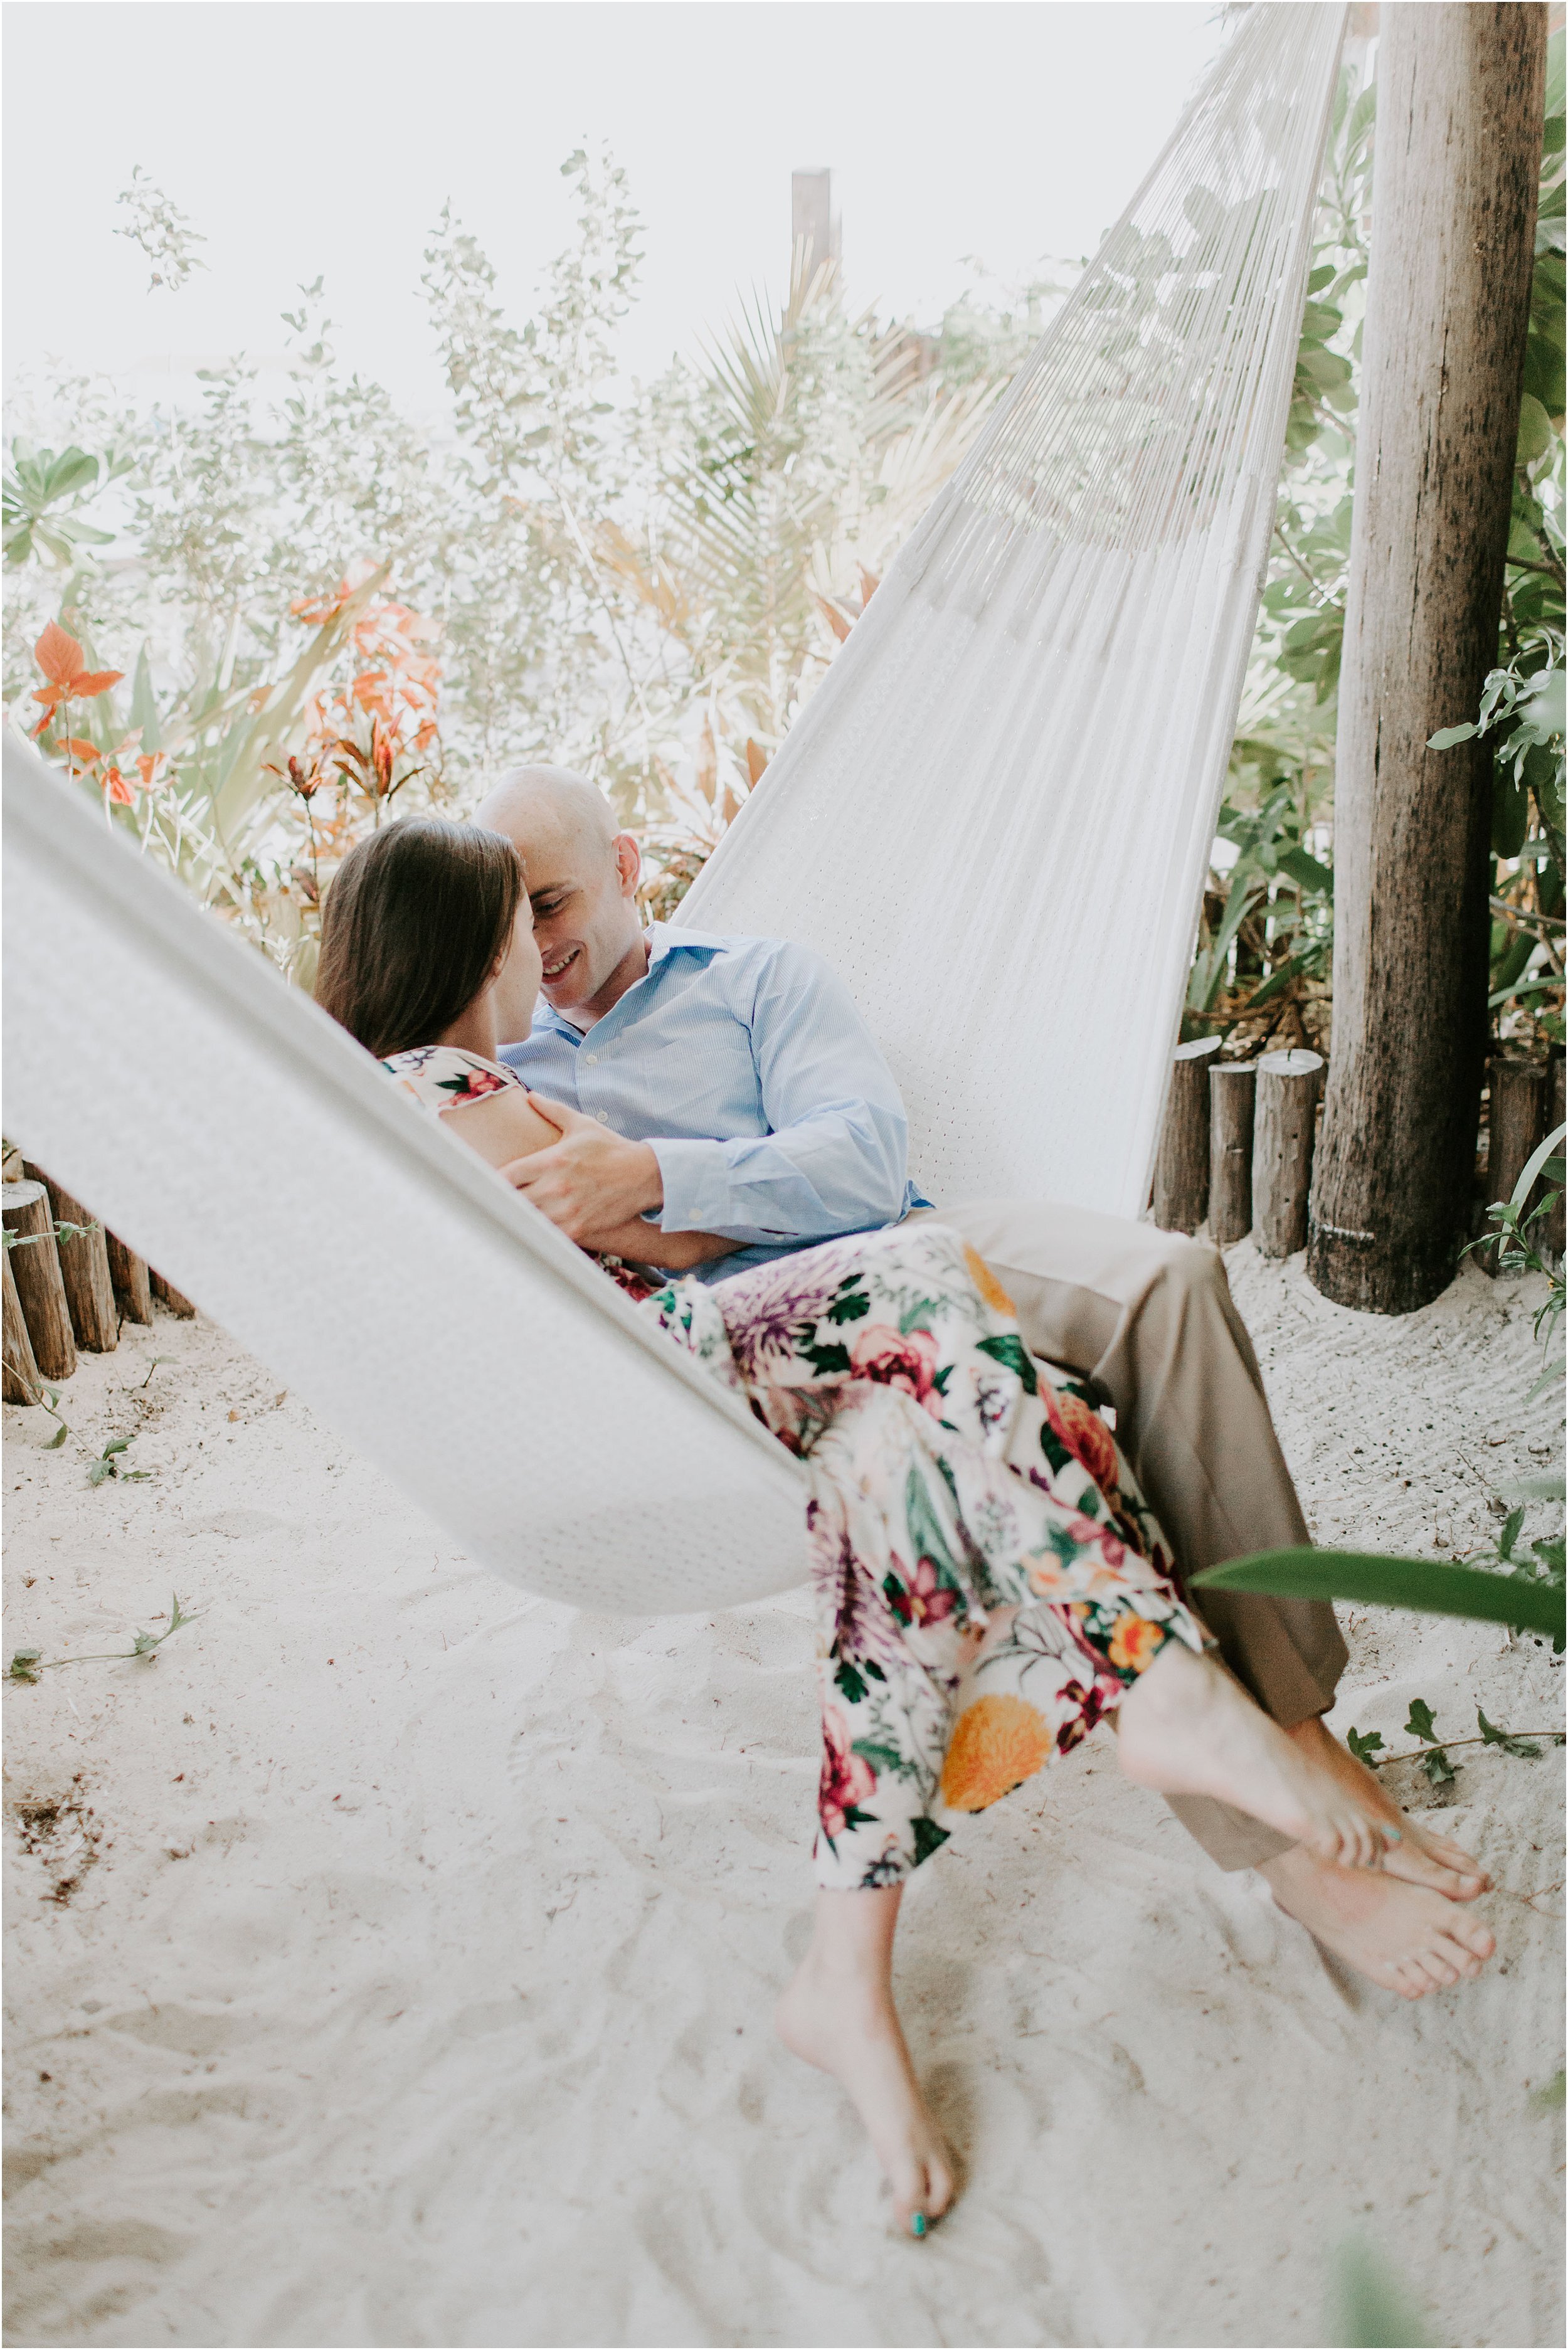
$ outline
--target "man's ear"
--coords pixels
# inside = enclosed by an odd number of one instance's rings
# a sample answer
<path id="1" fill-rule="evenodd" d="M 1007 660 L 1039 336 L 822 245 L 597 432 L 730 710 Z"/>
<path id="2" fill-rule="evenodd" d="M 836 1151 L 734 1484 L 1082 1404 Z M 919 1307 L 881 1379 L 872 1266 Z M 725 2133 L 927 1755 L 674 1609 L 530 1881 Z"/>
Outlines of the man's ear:
<path id="1" fill-rule="evenodd" d="M 620 894 L 628 899 L 634 897 L 640 881 L 640 847 L 636 837 L 626 831 L 615 836 L 613 843 L 620 880 Z"/>

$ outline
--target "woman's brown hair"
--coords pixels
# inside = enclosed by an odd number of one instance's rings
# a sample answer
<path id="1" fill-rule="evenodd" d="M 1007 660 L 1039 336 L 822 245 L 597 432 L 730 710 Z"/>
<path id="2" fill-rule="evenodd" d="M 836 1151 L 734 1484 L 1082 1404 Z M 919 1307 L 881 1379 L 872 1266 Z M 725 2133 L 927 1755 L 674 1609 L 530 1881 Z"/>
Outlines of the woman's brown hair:
<path id="1" fill-rule="evenodd" d="M 508 838 L 477 827 L 431 816 L 410 816 L 379 830 L 358 844 L 343 860 L 326 897 L 315 999 L 371 1053 L 381 1058 L 435 1041 L 481 993 L 507 948 L 524 883 L 521 860 Z"/>

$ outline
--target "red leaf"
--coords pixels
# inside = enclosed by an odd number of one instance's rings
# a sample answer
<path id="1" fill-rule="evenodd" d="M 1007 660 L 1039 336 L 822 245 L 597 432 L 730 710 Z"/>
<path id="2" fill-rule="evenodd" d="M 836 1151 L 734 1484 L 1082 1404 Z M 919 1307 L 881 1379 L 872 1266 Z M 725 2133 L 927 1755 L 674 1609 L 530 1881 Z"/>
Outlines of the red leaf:
<path id="1" fill-rule="evenodd" d="M 93 698 L 108 690 L 119 681 L 125 673 L 116 671 L 78 675 L 71 689 L 72 698 L 81 699 Z"/>
<path id="2" fill-rule="evenodd" d="M 35 656 L 45 674 L 56 686 L 73 695 L 76 691 L 76 681 L 85 670 L 85 658 L 81 645 L 56 621 L 51 620 L 47 625 L 35 648 Z"/>

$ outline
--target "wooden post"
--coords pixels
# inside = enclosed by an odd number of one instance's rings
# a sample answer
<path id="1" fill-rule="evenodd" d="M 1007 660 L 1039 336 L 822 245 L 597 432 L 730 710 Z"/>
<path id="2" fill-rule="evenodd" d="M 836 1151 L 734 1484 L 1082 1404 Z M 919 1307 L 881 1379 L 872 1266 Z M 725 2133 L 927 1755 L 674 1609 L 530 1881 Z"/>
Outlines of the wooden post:
<path id="1" fill-rule="evenodd" d="M 48 1192 L 41 1182 L 26 1180 L 0 1186 L 5 1229 L 24 1242 L 5 1250 L 38 1370 L 52 1383 L 69 1378 L 76 1368 L 76 1348 L 55 1239 Z"/>
<path id="2" fill-rule="evenodd" d="M 1300 1048 L 1265 1055 L 1258 1062 L 1252 1175 L 1252 1216 L 1260 1253 L 1277 1259 L 1290 1255 L 1306 1245 L 1316 1110 L 1324 1063 L 1319 1054 Z"/>
<path id="3" fill-rule="evenodd" d="M 1548 10 L 1535 0 L 1385 7 L 1377 77 L 1377 139 L 1355 488 L 1336 752 L 1333 1058 L 1312 1214 L 1309 1277 L 1332 1300 L 1366 1310 L 1402 1314 L 1428 1303 L 1450 1280 L 1468 1223 L 1486 1029 L 1491 744 L 1486 738 L 1438 753 L 1425 747 L 1432 732 L 1475 717 L 1486 672 L 1494 667 L 1532 281 Z"/>
<path id="4" fill-rule="evenodd" d="M 108 1258 L 112 1284 L 119 1308 L 129 1321 L 149 1326 L 152 1319 L 150 1272 L 144 1261 L 111 1232 L 106 1235 Z"/>
<path id="5" fill-rule="evenodd" d="M 1550 1216 L 1543 1220 L 1541 1253 L 1549 1264 L 1560 1270 L 1564 1253 L 1565 1222 L 1565 1189 L 1559 1185 L 1557 1201 Z M 1554 1132 L 1565 1123 L 1564 1057 L 1556 1053 L 1550 1063 L 1546 1131 Z M 1560 1145 L 1555 1155 L 1562 1158 L 1568 1149 L 1568 1142 Z"/>
<path id="6" fill-rule="evenodd" d="M 74 1335 L 78 1345 L 95 1352 L 113 1351 L 118 1346 L 119 1325 L 105 1233 L 100 1224 L 97 1229 L 82 1231 L 71 1238 L 56 1237 L 61 1271 Z M 56 1222 L 89 1227 L 95 1222 L 88 1211 L 30 1161 L 25 1169 L 27 1178 L 44 1182 Z"/>
<path id="7" fill-rule="evenodd" d="M 1253 1225 L 1251 1196 L 1257 1064 L 1214 1062 L 1210 1075 L 1210 1141 L 1209 1220 L 1210 1239 L 1219 1246 L 1227 1246 L 1243 1238 Z"/>
<path id="8" fill-rule="evenodd" d="M 1544 1134 L 1547 1076 L 1544 1066 L 1500 1053 L 1491 1062 L 1490 1073 L 1490 1102 L 1487 1203 L 1509 1201 L 1529 1159 Z M 1490 1275 L 1499 1271 L 1500 1249 L 1494 1244 L 1475 1252 L 1478 1262 Z"/>
<path id="9" fill-rule="evenodd" d="M 154 1270 L 150 1270 L 150 1282 L 152 1295 L 165 1305 L 169 1311 L 180 1318 L 194 1318 L 197 1310 L 194 1305 Z"/>
<path id="10" fill-rule="evenodd" d="M 11 1251 L 4 1252 L 4 1314 L 3 1335 L 3 1400 L 22 1405 L 35 1405 L 40 1400 L 41 1382 L 11 1268 Z"/>
<path id="11" fill-rule="evenodd" d="M 1167 1100 L 1153 1185 L 1153 1220 L 1161 1229 L 1194 1233 L 1207 1212 L 1210 1175 L 1210 1066 L 1221 1040 L 1210 1036 L 1177 1047 Z"/>
<path id="12" fill-rule="evenodd" d="M 838 265 L 841 253 L 840 224 L 832 206 L 831 172 L 826 169 L 795 171 L 792 176 L 792 234 L 794 258 L 807 285 L 825 265 Z"/>

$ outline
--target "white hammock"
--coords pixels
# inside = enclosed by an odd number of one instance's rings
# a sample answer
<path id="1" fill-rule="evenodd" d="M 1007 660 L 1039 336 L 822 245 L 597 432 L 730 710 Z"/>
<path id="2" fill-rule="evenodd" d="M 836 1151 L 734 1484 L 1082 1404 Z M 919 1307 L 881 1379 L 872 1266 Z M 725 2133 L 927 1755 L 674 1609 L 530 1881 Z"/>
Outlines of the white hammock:
<path id="1" fill-rule="evenodd" d="M 1042 1196 L 1137 1216 L 1144 1204 L 1272 519 L 1321 159 L 1336 74 L 1344 9 L 1312 5 L 1253 7 L 1145 182 L 1018 379 L 998 415 L 894 563 L 765 776 L 675 917 L 710 931 L 784 934 L 812 944 L 837 967 L 886 1051 L 911 1116 L 912 1172 L 932 1199 Z"/>
<path id="2" fill-rule="evenodd" d="M 843 971 L 888 1052 L 911 1104 L 917 1170 L 934 1195 L 1042 1193 L 1136 1211 L 1141 1202 L 1272 508 L 1314 196 L 1344 14 L 1337 5 L 1255 7 L 974 453 L 913 538 L 689 902 L 694 920 L 810 939 Z M 404 1101 L 359 1047 L 141 858 L 29 750 L 7 742 L 5 775 L 7 1132 L 492 1567 L 546 1596 L 645 1614 L 712 1608 L 789 1587 L 804 1567 L 800 1474 L 771 1437 L 655 1332 L 535 1210 Z"/>

